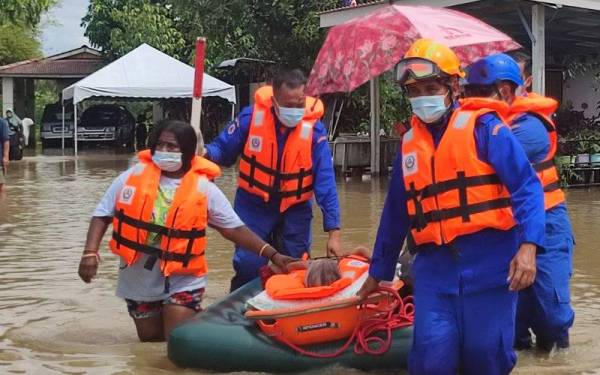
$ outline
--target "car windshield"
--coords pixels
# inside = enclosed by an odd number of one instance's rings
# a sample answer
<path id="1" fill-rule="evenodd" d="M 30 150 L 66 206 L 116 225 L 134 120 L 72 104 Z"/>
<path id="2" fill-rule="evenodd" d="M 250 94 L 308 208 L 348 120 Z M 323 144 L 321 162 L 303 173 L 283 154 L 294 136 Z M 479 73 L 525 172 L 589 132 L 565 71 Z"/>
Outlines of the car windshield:
<path id="1" fill-rule="evenodd" d="M 82 125 L 88 127 L 98 127 L 113 126 L 118 124 L 119 120 L 119 115 L 118 111 L 113 108 L 108 108 L 94 107 L 96 108 L 91 108 L 84 112 L 81 119 Z"/>
<path id="2" fill-rule="evenodd" d="M 57 122 L 62 122 L 62 106 L 46 106 L 43 113 L 42 118 L 42 123 Z M 65 108 L 65 121 L 73 121 L 73 111 L 72 107 L 70 108 Z"/>

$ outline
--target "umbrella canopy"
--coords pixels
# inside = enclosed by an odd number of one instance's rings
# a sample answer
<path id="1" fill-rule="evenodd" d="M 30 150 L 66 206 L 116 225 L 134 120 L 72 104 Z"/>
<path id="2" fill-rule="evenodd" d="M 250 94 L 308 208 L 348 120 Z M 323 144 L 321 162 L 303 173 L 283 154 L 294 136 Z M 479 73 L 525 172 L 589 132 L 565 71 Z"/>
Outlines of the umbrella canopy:
<path id="1" fill-rule="evenodd" d="M 329 32 L 312 69 L 307 86 L 307 94 L 314 95 L 336 92 L 350 92 L 370 79 L 392 68 L 403 56 L 413 42 L 421 38 L 431 39 L 451 47 L 465 65 L 487 55 L 522 47 L 505 34 L 477 19 L 461 12 L 444 8 L 435 8 L 423 6 L 405 6 L 393 5 L 363 17 L 352 20 L 332 28 Z"/>

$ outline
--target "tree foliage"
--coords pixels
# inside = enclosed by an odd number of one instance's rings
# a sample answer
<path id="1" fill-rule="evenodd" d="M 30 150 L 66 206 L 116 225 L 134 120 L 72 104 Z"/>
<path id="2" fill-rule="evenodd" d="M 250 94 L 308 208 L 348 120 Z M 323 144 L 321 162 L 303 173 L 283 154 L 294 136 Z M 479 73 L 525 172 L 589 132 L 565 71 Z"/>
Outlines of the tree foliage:
<path id="1" fill-rule="evenodd" d="M 56 0 L 0 0 L 0 65 L 8 64 L 41 56 L 40 43 L 38 39 L 37 30 L 42 14 L 55 4 Z"/>
<path id="2" fill-rule="evenodd" d="M 325 31 L 319 28 L 319 21 L 316 12 L 323 0 L 232 0 L 228 1 L 218 0 L 92 0 L 82 24 L 86 29 L 86 35 L 95 46 L 99 47 L 111 57 L 118 57 L 144 42 L 191 63 L 195 37 L 206 36 L 208 43 L 206 67 L 210 68 L 222 60 L 237 57 L 248 57 L 272 60 L 283 64 L 303 67 L 308 70 L 311 66 L 321 45 Z"/>
<path id="3" fill-rule="evenodd" d="M 0 66 L 8 64 L 41 56 L 40 45 L 35 31 L 21 26 L 10 24 L 0 25 Z"/>
<path id="4" fill-rule="evenodd" d="M 40 21 L 42 15 L 52 7 L 56 2 L 56 0 L 0 0 L 0 24 L 18 24 L 31 29 L 36 28 Z"/>
<path id="5" fill-rule="evenodd" d="M 88 12 L 82 23 L 91 42 L 113 58 L 123 55 L 144 41 L 159 49 L 188 63 L 193 63 L 195 38 L 199 36 L 207 37 L 206 68 L 209 72 L 220 62 L 226 59 L 245 57 L 272 60 L 279 64 L 303 68 L 306 72 L 310 71 L 326 34 L 326 30 L 320 28 L 317 10 L 335 7 L 340 0 L 91 0 Z M 382 124 L 388 133 L 396 122 L 406 120 L 409 114 L 407 102 L 388 78 L 382 78 Z M 350 95 L 340 123 L 344 131 L 368 130 L 369 112 L 368 94 L 364 87 Z"/>
<path id="6" fill-rule="evenodd" d="M 142 43 L 147 43 L 168 54 L 177 58 L 181 58 L 185 45 L 184 35 L 175 28 L 175 20 L 170 5 L 159 2 L 153 2 L 149 0 L 91 0 L 87 14 L 82 21 L 82 25 L 86 28 L 85 35 L 89 38 L 93 45 L 101 48 L 109 58 L 117 58 L 125 54 Z"/>

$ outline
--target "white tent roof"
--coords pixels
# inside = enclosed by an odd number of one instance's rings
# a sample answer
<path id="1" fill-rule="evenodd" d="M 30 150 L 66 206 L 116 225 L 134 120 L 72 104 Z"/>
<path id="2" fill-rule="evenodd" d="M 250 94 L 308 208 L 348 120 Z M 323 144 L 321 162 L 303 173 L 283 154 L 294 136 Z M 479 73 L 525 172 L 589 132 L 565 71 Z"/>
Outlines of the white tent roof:
<path id="1" fill-rule="evenodd" d="M 91 97 L 163 98 L 192 98 L 194 75 L 194 68 L 173 58 L 146 44 L 143 44 L 117 60 L 63 90 L 63 100 L 73 99 L 74 104 Z M 234 87 L 207 74 L 204 74 L 202 96 L 219 96 L 235 104 L 236 98 Z"/>

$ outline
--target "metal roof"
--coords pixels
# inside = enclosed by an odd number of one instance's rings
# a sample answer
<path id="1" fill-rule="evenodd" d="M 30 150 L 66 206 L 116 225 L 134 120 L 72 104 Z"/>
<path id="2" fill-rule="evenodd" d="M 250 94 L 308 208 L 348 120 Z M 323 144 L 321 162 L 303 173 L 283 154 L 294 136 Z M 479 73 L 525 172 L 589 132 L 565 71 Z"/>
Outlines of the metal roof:
<path id="1" fill-rule="evenodd" d="M 99 51 L 83 45 L 82 47 L 43 58 L 27 60 L 3 66 L 0 66 L 0 77 L 44 78 L 82 78 L 94 72 L 103 66 L 106 62 Z"/>
<path id="2" fill-rule="evenodd" d="M 548 7 L 545 12 L 545 29 L 546 59 L 548 63 L 563 64 L 569 59 L 581 56 L 596 59 L 600 56 L 600 1 L 595 1 L 598 10 L 586 9 L 570 5 L 566 6 Z M 515 0 L 502 1 L 496 0 L 486 0 L 460 5 L 453 8 L 474 16 L 506 33 L 525 47 L 531 45 L 531 39 L 519 16 L 519 9 L 526 20 L 530 25 L 531 15 L 531 3 Z M 562 3 L 577 3 L 574 1 L 562 1 Z"/>
<path id="3" fill-rule="evenodd" d="M 357 6 L 349 6 L 320 7 L 318 14 L 320 15 L 337 11 L 354 9 L 362 7 L 383 4 L 391 4 L 395 3 L 399 5 L 424 5 L 442 7 L 455 6 L 479 1 L 477 0 L 431 0 L 427 1 L 419 0 L 356 0 Z M 593 10 L 600 10 L 600 0 L 529 0 L 529 1 L 554 5 L 575 7 Z"/>

